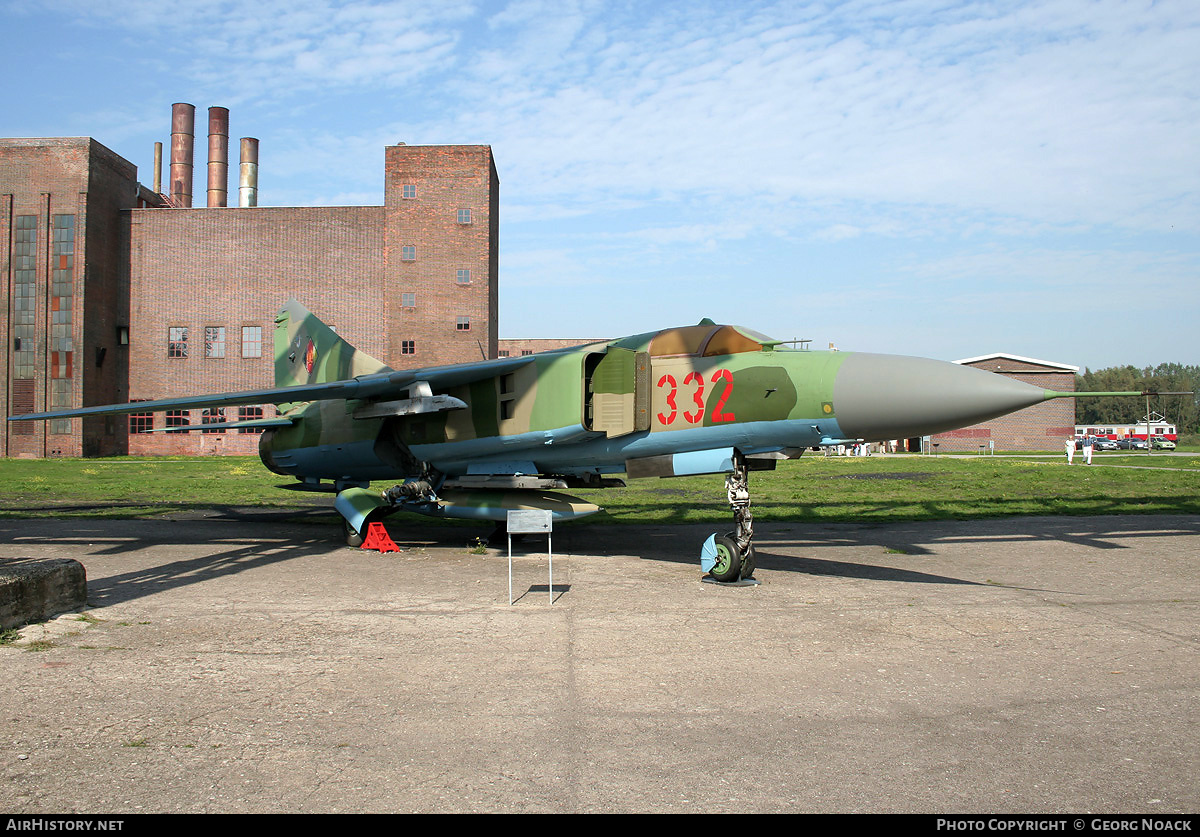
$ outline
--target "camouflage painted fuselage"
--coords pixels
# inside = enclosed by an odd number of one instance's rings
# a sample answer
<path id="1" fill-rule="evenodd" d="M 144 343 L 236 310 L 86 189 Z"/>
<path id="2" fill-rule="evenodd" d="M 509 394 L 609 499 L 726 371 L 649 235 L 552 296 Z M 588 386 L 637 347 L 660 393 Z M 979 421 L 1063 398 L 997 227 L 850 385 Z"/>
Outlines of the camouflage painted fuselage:
<path id="1" fill-rule="evenodd" d="M 623 472 L 636 476 L 724 472 L 733 448 L 746 455 L 781 454 L 855 438 L 890 439 L 925 434 L 960 426 L 1042 400 L 1046 391 L 974 369 L 919 358 L 788 349 L 745 329 L 707 323 L 528 356 L 407 373 L 412 380 L 426 383 L 431 394 L 447 397 L 460 408 L 367 418 L 370 399 L 315 402 L 303 407 L 292 426 L 271 431 L 263 439 L 263 461 L 274 470 L 304 479 L 349 483 L 416 476 L 423 462 L 445 475 L 548 475 L 581 476 Z M 355 367 L 386 369 L 373 361 L 367 364 L 343 343 L 324 347 L 316 340 L 316 366 L 324 354 L 340 358 L 328 373 L 345 378 Z M 287 337 L 294 358 L 281 354 L 280 380 L 305 379 L 293 371 L 302 358 L 314 360 L 306 338 Z M 954 396 L 966 383 L 966 396 Z"/>
<path id="2" fill-rule="evenodd" d="M 1051 392 L 1002 376 L 946 362 L 891 355 L 797 350 L 736 326 L 703 323 L 541 354 L 450 366 L 394 370 L 350 346 L 296 300 L 289 300 L 275 320 L 275 387 L 11 416 L 16 421 L 261 404 L 277 404 L 279 416 L 245 421 L 204 424 L 206 430 L 265 428 L 259 449 L 266 467 L 312 484 L 330 480 L 339 492 L 335 505 L 357 536 L 374 514 L 401 508 L 428 514 L 504 521 L 507 511 L 534 506 L 566 519 L 598 511 L 593 504 L 543 490 L 576 484 L 597 485 L 601 475 L 623 472 L 632 477 L 727 473 L 727 493 L 739 521 L 738 549 L 749 547 L 750 531 L 745 473 L 814 446 L 909 438 L 962 427 L 1070 393 Z M 398 480 L 398 485 L 381 494 L 362 487 L 374 480 Z"/>

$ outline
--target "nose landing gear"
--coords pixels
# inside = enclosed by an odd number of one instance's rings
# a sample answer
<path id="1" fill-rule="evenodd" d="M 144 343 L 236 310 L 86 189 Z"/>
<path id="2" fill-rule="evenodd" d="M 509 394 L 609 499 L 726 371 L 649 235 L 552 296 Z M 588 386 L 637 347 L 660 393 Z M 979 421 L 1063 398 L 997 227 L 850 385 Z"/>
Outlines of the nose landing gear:
<path id="1" fill-rule="evenodd" d="M 703 580 L 723 584 L 753 585 L 760 583 L 753 578 L 755 559 L 753 544 L 753 516 L 749 509 L 750 501 L 747 464 L 744 455 L 735 450 L 733 460 L 733 472 L 726 475 L 726 490 L 729 503 L 733 511 L 736 530 L 722 535 L 711 535 L 703 546 L 701 556 L 701 567 L 707 574 Z"/>

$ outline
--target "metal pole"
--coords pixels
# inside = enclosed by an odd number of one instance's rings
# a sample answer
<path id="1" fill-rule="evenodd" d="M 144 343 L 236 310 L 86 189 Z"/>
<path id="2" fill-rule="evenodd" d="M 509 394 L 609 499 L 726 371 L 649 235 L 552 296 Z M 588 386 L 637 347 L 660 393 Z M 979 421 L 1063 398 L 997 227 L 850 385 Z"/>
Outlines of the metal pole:
<path id="1" fill-rule="evenodd" d="M 1145 417 L 1147 433 L 1147 452 L 1149 456 L 1152 449 L 1152 439 L 1150 427 L 1150 397 L 1148 393 L 1146 396 L 1146 413 Z"/>

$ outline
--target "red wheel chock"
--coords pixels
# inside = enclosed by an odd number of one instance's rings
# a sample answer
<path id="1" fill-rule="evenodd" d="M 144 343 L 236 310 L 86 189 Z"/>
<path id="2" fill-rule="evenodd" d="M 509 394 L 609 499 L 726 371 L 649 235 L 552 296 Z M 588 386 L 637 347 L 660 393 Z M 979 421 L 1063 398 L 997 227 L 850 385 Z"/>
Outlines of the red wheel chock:
<path id="1" fill-rule="evenodd" d="M 399 552 L 399 549 L 389 536 L 382 522 L 370 522 L 368 526 L 367 536 L 361 546 L 362 549 L 376 550 L 384 553 L 391 552 Z"/>

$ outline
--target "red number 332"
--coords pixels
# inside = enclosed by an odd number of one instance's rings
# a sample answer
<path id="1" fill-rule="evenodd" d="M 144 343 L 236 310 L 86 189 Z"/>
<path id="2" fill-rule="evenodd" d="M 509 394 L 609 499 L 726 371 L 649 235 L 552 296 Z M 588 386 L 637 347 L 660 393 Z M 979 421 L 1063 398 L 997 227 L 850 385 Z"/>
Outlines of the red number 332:
<path id="1" fill-rule="evenodd" d="M 712 384 L 725 383 L 725 387 L 713 406 L 710 417 L 712 423 L 735 422 L 735 415 L 731 412 L 726 412 L 724 408 L 733 388 L 733 376 L 729 369 L 717 369 L 709 379 Z M 683 412 L 683 419 L 690 424 L 697 424 L 702 421 L 705 408 L 704 392 L 705 382 L 702 374 L 696 371 L 691 371 L 684 380 L 684 386 L 695 386 L 691 397 L 696 409 Z M 666 403 L 671 411 L 658 413 L 657 418 L 661 424 L 669 426 L 675 422 L 678 414 L 678 408 L 676 399 L 678 387 L 675 377 L 669 373 L 663 375 L 656 384 L 659 389 L 667 388 Z"/>

